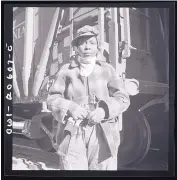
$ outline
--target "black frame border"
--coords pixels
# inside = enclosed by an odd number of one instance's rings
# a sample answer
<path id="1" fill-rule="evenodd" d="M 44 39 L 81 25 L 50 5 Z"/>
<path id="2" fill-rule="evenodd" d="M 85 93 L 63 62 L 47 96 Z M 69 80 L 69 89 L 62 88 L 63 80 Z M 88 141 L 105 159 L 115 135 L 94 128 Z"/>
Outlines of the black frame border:
<path id="1" fill-rule="evenodd" d="M 10 108 L 10 113 L 12 113 L 12 101 L 6 100 L 6 94 L 13 91 L 7 90 L 7 85 L 12 84 L 12 80 L 5 78 L 10 74 L 7 70 L 8 67 L 11 67 L 11 65 L 7 64 L 7 60 L 12 52 L 7 51 L 6 42 L 9 46 L 13 44 L 12 39 L 13 10 L 11 9 L 14 7 L 38 7 L 36 6 L 45 7 L 67 6 L 74 7 L 78 6 L 90 7 L 107 6 L 111 7 L 115 6 L 122 7 L 159 7 L 170 8 L 170 16 L 169 39 L 169 56 L 170 61 L 169 88 L 170 94 L 169 98 L 170 102 L 170 112 L 169 139 L 169 171 L 107 171 L 109 172 L 103 171 L 12 171 L 12 136 L 5 133 L 7 128 L 8 122 L 3 120 L 1 129 L 4 134 L 4 157 L 4 176 L 17 176 L 48 177 L 96 177 L 103 176 L 107 177 L 122 176 L 130 177 L 135 176 L 161 177 L 165 177 L 174 176 L 174 172 L 175 170 L 174 166 L 175 150 L 174 132 L 175 116 L 174 109 L 175 101 L 174 103 L 175 97 L 175 39 L 175 2 L 143 2 L 121 1 L 117 2 L 113 1 L 103 2 L 95 2 L 91 1 L 81 2 L 67 1 L 67 3 L 62 1 L 59 2 L 53 1 L 42 3 L 40 1 L 36 2 L 30 1 L 3 1 L 1 14 L 3 26 L 2 33 L 2 39 L 1 44 L 4 48 L 2 52 L 3 65 L 1 70 L 2 70 L 4 78 L 2 79 L 4 82 L 4 102 L 2 106 L 4 110 L 4 115 L 2 119 L 7 119 L 6 115 L 8 105 Z"/>

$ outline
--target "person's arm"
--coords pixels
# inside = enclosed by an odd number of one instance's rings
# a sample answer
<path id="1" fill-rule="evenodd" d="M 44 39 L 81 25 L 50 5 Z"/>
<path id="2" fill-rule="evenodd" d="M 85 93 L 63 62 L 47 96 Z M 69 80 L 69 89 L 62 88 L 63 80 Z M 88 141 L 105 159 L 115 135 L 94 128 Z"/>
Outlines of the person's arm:
<path id="1" fill-rule="evenodd" d="M 78 105 L 74 102 L 70 100 L 65 99 L 64 94 L 64 93 L 66 89 L 67 77 L 67 73 L 66 75 L 68 68 L 67 70 L 68 65 L 64 65 L 57 74 L 56 77 L 56 79 L 54 83 L 49 90 L 49 94 L 47 100 L 48 109 L 51 110 L 53 115 L 55 119 L 64 123 L 64 118 L 69 109 L 71 111 L 75 109 L 76 109 Z"/>
<path id="2" fill-rule="evenodd" d="M 99 106 L 103 108 L 105 112 L 105 119 L 110 119 L 114 118 L 118 116 L 127 110 L 130 104 L 130 99 L 128 94 L 126 91 L 124 81 L 120 78 L 117 77 L 116 72 L 114 68 L 110 67 L 110 77 L 109 81 L 107 85 L 109 92 L 110 97 L 105 101 L 100 101 L 100 102 Z"/>

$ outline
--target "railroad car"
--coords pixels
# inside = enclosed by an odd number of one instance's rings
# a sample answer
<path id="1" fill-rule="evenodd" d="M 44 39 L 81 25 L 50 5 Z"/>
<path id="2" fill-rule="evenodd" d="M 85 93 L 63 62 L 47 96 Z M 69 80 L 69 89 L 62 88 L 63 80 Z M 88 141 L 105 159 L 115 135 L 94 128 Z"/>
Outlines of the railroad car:
<path id="1" fill-rule="evenodd" d="M 148 154 L 156 153 L 157 156 L 162 153 L 166 161 L 168 160 L 168 149 L 169 101 L 168 103 L 169 95 L 169 8 L 125 8 L 101 7 L 95 8 L 73 7 L 75 8 L 63 7 L 16 7 L 13 11 L 13 54 L 14 64 L 13 93 L 13 149 L 14 157 L 19 157 L 26 153 L 24 156 L 34 157 L 41 161 L 43 157 L 47 158 L 46 162 L 52 159 L 56 153 L 49 137 L 53 133 L 57 123 L 52 118 L 46 106 L 46 99 L 48 90 L 55 78 L 56 73 L 58 72 L 62 65 L 69 62 L 75 51 L 71 45 L 71 41 L 75 37 L 77 29 L 85 25 L 89 25 L 97 27 L 100 33 L 99 38 L 100 52 L 104 57 L 103 61 L 109 63 L 116 69 L 117 75 L 124 80 L 131 99 L 131 104 L 129 108 L 120 118 L 120 123 L 121 143 L 118 154 L 118 164 L 119 168 L 125 168 L 139 163 L 146 158 Z M 25 136 L 19 129 L 19 124 L 27 120 L 33 122 L 41 119 L 43 127 L 43 136 L 30 138 L 30 136 Z M 53 164 L 57 163 L 56 158 L 53 158 Z M 32 133 L 37 133 L 34 128 Z"/>

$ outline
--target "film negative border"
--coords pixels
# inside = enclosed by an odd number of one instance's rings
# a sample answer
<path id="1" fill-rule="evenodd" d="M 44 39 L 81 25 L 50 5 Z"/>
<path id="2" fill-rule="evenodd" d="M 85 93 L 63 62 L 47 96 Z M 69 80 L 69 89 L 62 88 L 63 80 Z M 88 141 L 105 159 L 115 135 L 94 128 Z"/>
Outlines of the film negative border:
<path id="1" fill-rule="evenodd" d="M 13 44 L 12 39 L 13 41 L 12 34 L 12 21 L 13 13 L 11 7 L 13 6 L 6 4 L 4 7 L 3 11 L 2 11 L 4 19 L 3 22 L 4 26 L 3 27 L 3 31 L 4 33 L 2 37 L 4 37 L 3 45 L 4 49 L 4 55 L 3 59 L 4 67 L 2 70 L 3 73 L 4 71 L 4 106 L 2 106 L 4 110 L 4 115 L 2 119 L 2 127 L 4 127 L 4 161 L 5 159 L 4 164 L 5 171 L 4 173 L 6 174 L 11 171 L 12 167 L 12 123 L 13 121 L 12 116 L 13 108 L 12 104 L 13 92 L 12 77 L 13 79 Z"/>
<path id="2" fill-rule="evenodd" d="M 174 75 L 175 71 L 174 67 L 175 53 L 174 49 L 175 45 L 174 30 L 175 18 L 174 3 L 167 3 L 166 6 L 170 8 L 170 38 L 169 42 L 170 50 L 170 79 L 170 118 L 169 116 L 170 122 L 170 131 L 169 137 L 170 141 L 169 148 L 169 172 L 159 171 L 153 171 L 155 172 L 150 171 L 146 172 L 142 171 L 141 172 L 135 171 L 124 171 L 104 172 L 74 171 L 76 172 L 68 171 L 49 171 L 51 172 L 43 171 L 12 171 L 12 120 L 13 122 L 12 115 L 13 108 L 12 105 L 12 96 L 13 98 L 12 89 L 12 74 L 13 66 L 12 68 L 13 62 L 13 55 L 12 28 L 13 22 L 12 24 L 13 14 L 13 7 L 18 6 L 43 6 L 40 2 L 31 4 L 28 2 L 22 2 L 18 4 L 14 2 L 7 2 L 2 4 L 3 8 L 2 13 L 4 16 L 3 24 L 4 22 L 3 36 L 4 38 L 2 43 L 4 48 L 3 57 L 4 62 L 4 66 L 1 71 L 4 72 L 4 114 L 3 119 L 4 124 L 2 124 L 3 129 L 4 133 L 4 175 L 7 176 L 17 175 L 36 176 L 51 177 L 66 176 L 70 177 L 77 176 L 127 176 L 170 176 L 174 175 L 174 129 L 173 129 L 175 121 L 174 113 L 175 85 L 175 81 Z M 60 1 L 61 5 L 57 4 L 52 4 L 52 6 L 66 6 L 68 5 L 63 5 Z M 157 1 L 157 5 L 149 3 L 149 7 L 157 6 L 159 5 Z M 88 3 L 86 4 L 83 3 L 82 6 L 90 6 Z M 51 6 L 51 5 L 46 3 L 44 6 Z M 131 4 L 126 5 L 131 7 Z M 125 2 L 121 2 L 122 5 Z M 79 6 L 76 3 L 75 6 Z M 93 3 L 91 5 L 95 6 Z M 161 3 L 159 6 L 163 5 Z M 146 3 L 144 6 L 148 4 Z M 107 2 L 105 5 L 107 6 Z M 143 6 L 142 2 L 141 6 Z"/>

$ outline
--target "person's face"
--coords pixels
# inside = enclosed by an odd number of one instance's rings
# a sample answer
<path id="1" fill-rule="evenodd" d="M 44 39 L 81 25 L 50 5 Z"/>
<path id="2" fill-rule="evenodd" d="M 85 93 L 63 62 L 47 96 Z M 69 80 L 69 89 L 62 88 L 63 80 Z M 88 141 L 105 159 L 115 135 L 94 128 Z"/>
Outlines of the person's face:
<path id="1" fill-rule="evenodd" d="M 84 58 L 87 57 L 91 56 L 95 56 L 97 54 L 98 50 L 98 46 L 97 42 L 98 43 L 96 38 L 95 36 L 89 37 L 91 36 L 87 36 L 79 38 L 78 42 L 78 46 L 77 47 L 79 55 Z"/>

